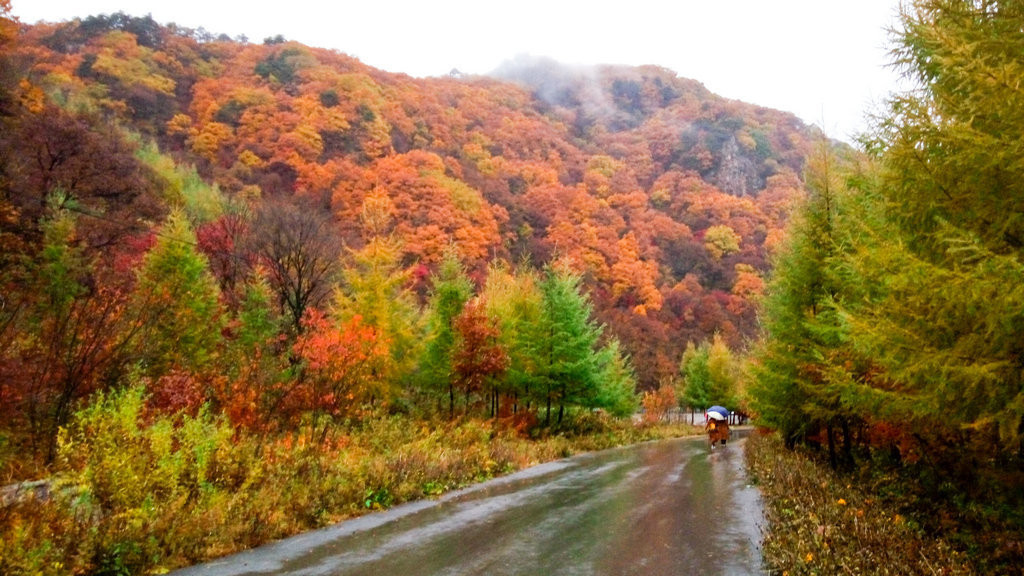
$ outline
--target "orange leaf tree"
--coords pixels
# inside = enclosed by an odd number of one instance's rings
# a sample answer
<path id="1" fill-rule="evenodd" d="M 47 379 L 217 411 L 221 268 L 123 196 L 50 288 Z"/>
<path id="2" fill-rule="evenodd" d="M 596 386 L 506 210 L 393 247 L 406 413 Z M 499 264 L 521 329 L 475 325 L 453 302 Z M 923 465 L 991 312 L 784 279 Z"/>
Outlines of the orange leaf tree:
<path id="1" fill-rule="evenodd" d="M 303 320 L 305 329 L 294 345 L 293 351 L 305 364 L 283 405 L 293 413 L 310 416 L 311 435 L 319 435 L 321 442 L 327 437 L 330 422 L 359 415 L 360 407 L 381 397 L 382 381 L 374 375 L 374 367 L 387 357 L 387 348 L 376 329 L 364 324 L 361 317 L 355 316 L 342 324 L 334 321 L 318 310 L 310 308 Z"/>

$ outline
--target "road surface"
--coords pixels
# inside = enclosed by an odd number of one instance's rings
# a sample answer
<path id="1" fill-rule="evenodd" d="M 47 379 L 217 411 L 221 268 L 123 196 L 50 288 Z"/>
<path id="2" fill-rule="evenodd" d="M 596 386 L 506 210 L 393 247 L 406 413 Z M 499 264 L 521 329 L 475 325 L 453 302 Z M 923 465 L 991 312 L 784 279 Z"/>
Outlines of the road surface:
<path id="1" fill-rule="evenodd" d="M 742 431 L 725 447 L 709 452 L 706 439 L 697 438 L 663 441 L 592 453 L 534 467 L 433 500 L 411 503 L 176 572 L 172 576 L 311 575 L 335 576 L 506 575 L 737 575 L 764 574 L 758 544 L 762 511 L 758 491 L 748 484 L 743 465 Z"/>

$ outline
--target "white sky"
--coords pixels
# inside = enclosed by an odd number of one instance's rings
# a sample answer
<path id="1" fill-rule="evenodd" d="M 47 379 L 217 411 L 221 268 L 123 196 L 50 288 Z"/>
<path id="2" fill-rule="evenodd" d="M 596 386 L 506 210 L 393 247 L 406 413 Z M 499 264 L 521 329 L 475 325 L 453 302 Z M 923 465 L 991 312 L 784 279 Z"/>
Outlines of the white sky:
<path id="1" fill-rule="evenodd" d="M 137 16 L 153 15 L 154 20 L 236 37 L 243 34 L 253 43 L 278 34 L 311 46 L 337 49 L 379 69 L 419 76 L 443 75 L 455 68 L 465 73 L 483 74 L 520 54 L 550 57 L 567 64 L 654 64 L 699 81 L 716 94 L 794 113 L 807 122 L 820 126 L 832 137 L 847 140 L 866 128 L 865 115 L 897 88 L 897 74 L 887 67 L 889 42 L 885 29 L 895 26 L 899 0 L 631 0 L 615 2 L 604 0 L 517 0 L 499 4 L 482 0 L 291 0 L 273 2 L 224 0 L 14 0 L 12 13 L 26 23 L 53 22 L 120 11 Z"/>

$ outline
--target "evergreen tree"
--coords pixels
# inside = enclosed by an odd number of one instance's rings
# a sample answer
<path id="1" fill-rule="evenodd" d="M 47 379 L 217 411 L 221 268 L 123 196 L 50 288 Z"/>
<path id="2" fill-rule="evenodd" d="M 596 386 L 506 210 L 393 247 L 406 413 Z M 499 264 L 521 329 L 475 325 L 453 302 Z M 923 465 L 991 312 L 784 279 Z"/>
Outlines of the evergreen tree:
<path id="1" fill-rule="evenodd" d="M 334 311 L 342 322 L 349 322 L 356 316 L 361 317 L 361 323 L 376 330 L 381 343 L 388 351 L 374 371 L 377 378 L 394 392 L 398 392 L 415 369 L 415 362 L 420 353 L 422 322 L 420 311 L 413 295 L 408 288 L 409 274 L 401 265 L 402 251 L 400 242 L 388 231 L 392 207 L 387 196 L 379 192 L 371 195 L 364 203 L 362 214 L 363 230 L 366 243 L 362 249 L 351 251 L 351 261 L 342 271 L 342 285 L 335 296 Z"/>
<path id="2" fill-rule="evenodd" d="M 850 272 L 862 284 L 876 287 L 865 292 L 862 305 L 849 307 L 849 321 L 860 353 L 877 361 L 881 372 L 868 385 L 856 388 L 855 400 L 863 412 L 876 410 L 891 418 L 917 424 L 914 429 L 933 436 L 940 431 L 997 431 L 1007 448 L 1019 447 L 1024 425 L 1024 242 L 1024 98 L 1018 82 L 1024 75 L 1023 7 L 1019 2 L 1001 1 L 971 2 L 944 0 L 919 0 L 902 13 L 902 34 L 896 54 L 906 76 L 920 88 L 895 98 L 869 144 L 883 169 L 874 191 L 886 207 L 866 245 L 851 262 Z"/>
<path id="3" fill-rule="evenodd" d="M 431 280 L 431 291 L 427 314 L 428 336 L 421 364 L 421 373 L 427 389 L 446 392 L 449 402 L 449 415 L 454 417 L 455 399 L 455 372 L 453 368 L 453 354 L 456 342 L 455 320 L 462 312 L 465 305 L 473 295 L 473 286 L 454 248 L 450 247 L 446 252 L 438 270 Z"/>
<path id="4" fill-rule="evenodd" d="M 216 354 L 221 335 L 222 321 L 217 283 L 208 269 L 206 258 L 196 249 L 196 237 L 187 219 L 181 211 L 174 211 L 161 229 L 155 245 L 145 257 L 138 274 L 133 303 L 144 319 L 144 336 L 140 341 L 144 374 L 158 379 L 174 368 L 200 374 L 210 367 Z"/>
<path id="5" fill-rule="evenodd" d="M 688 342 L 680 361 L 680 374 L 682 379 L 683 387 L 681 398 L 683 404 L 692 409 L 705 410 L 713 404 L 710 392 L 710 373 L 708 365 L 708 350 L 706 346 L 696 347 L 692 342 Z"/>
<path id="6" fill-rule="evenodd" d="M 495 263 L 489 269 L 483 292 L 489 315 L 498 319 L 500 331 L 499 340 L 509 359 L 509 366 L 498 383 L 499 391 L 510 397 L 512 411 L 517 412 L 521 405 L 529 410 L 535 401 L 538 388 L 537 367 L 540 337 L 540 323 L 543 297 L 539 289 L 539 281 L 536 274 L 529 269 L 511 270 L 505 264 Z"/>
<path id="7" fill-rule="evenodd" d="M 639 399 L 636 393 L 636 376 L 629 358 L 622 350 L 618 340 L 614 339 L 597 353 L 598 377 L 598 388 L 595 396 L 589 404 L 583 405 L 595 408 L 601 408 L 618 417 L 627 417 L 635 413 L 639 406 Z"/>
<path id="8" fill-rule="evenodd" d="M 587 405 L 597 393 L 599 372 L 595 350 L 602 329 L 591 320 L 592 310 L 589 300 L 581 291 L 579 276 L 560 266 L 548 266 L 539 287 L 543 296 L 542 310 L 538 333 L 538 379 L 542 386 L 545 405 L 545 423 L 550 425 L 552 403 L 558 402 L 558 421 L 562 422 L 566 405 Z"/>
<path id="9" fill-rule="evenodd" d="M 848 426 L 839 402 L 840 390 L 830 375 L 835 358 L 842 356 L 843 328 L 834 303 L 843 296 L 843 279 L 836 273 L 837 259 L 842 253 L 836 236 L 845 224 L 842 207 L 848 191 L 839 177 L 838 156 L 823 143 L 818 153 L 809 164 L 806 178 L 809 195 L 794 215 L 787 244 L 777 258 L 762 310 L 763 338 L 753 354 L 753 382 L 750 389 L 752 407 L 761 423 L 780 430 L 789 444 L 823 427 L 827 428 L 831 442 L 832 425 Z"/>
<path id="10" fill-rule="evenodd" d="M 738 408 L 739 367 L 736 359 L 721 334 L 715 332 L 710 343 L 707 347 L 707 366 L 710 383 L 709 390 L 711 401 L 724 406 L 732 410 Z"/>
<path id="11" fill-rule="evenodd" d="M 244 287 L 237 315 L 238 327 L 236 336 L 237 348 L 245 354 L 254 349 L 265 346 L 282 331 L 282 318 L 274 312 L 272 304 L 273 295 L 269 284 L 261 272 L 256 269 Z"/>
<path id="12" fill-rule="evenodd" d="M 278 338 L 286 328 L 286 322 L 276 310 L 273 291 L 260 269 L 255 269 L 244 285 L 232 326 L 233 339 L 228 343 L 227 352 L 221 362 L 223 374 L 227 376 L 217 391 L 219 407 L 228 415 L 234 424 L 254 428 L 265 425 L 270 419 L 278 417 L 275 409 L 282 398 L 281 384 L 285 379 L 287 357 L 277 352 Z"/>
<path id="13" fill-rule="evenodd" d="M 683 404 L 692 408 L 706 409 L 712 405 L 719 404 L 731 409 L 737 408 L 739 403 L 737 390 L 739 377 L 739 369 L 737 360 L 720 334 L 716 333 L 710 342 L 704 342 L 699 346 L 688 343 L 680 362 L 680 370 L 684 385 L 682 397 Z"/>

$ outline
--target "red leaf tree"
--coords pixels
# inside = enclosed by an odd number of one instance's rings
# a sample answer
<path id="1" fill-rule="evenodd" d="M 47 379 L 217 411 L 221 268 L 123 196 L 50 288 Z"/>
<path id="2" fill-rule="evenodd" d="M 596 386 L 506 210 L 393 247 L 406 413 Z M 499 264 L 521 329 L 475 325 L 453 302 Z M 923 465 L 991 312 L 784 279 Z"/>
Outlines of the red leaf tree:
<path id="1" fill-rule="evenodd" d="M 490 416 L 496 416 L 498 392 L 492 383 L 509 368 L 509 356 L 499 341 L 500 331 L 496 320 L 488 315 L 483 300 L 477 299 L 466 304 L 462 312 L 455 320 L 454 325 L 457 336 L 456 348 L 453 352 L 453 365 L 456 388 L 464 393 L 468 413 L 472 394 L 479 394 L 489 382 L 493 387 L 488 392 Z"/>

